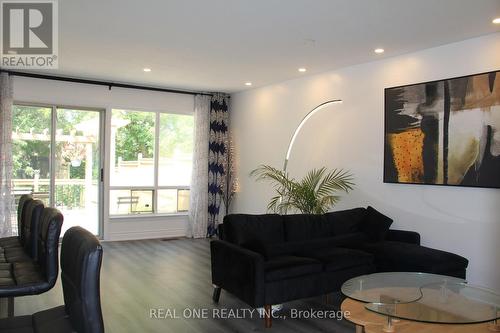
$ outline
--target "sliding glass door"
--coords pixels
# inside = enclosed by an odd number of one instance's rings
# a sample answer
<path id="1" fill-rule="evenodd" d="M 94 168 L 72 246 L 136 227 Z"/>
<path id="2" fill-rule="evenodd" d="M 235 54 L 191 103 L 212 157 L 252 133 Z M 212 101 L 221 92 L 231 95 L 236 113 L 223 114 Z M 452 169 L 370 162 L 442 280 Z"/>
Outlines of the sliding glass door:
<path id="1" fill-rule="evenodd" d="M 55 131 L 55 147 L 53 157 L 54 172 L 53 201 L 56 207 L 61 210 L 65 217 L 64 230 L 76 225 L 83 227 L 96 235 L 100 234 L 100 211 L 99 207 L 100 189 L 100 175 L 101 137 L 100 133 L 101 125 L 101 112 L 93 110 L 82 110 L 63 108 L 56 108 Z"/>
<path id="2" fill-rule="evenodd" d="M 102 184 L 101 177 L 102 163 L 101 159 L 102 151 L 103 112 L 96 110 L 50 106 L 33 106 L 15 105 L 13 112 L 13 150 L 14 190 L 16 198 L 25 193 L 31 193 L 37 198 L 44 201 L 48 205 L 58 208 L 65 216 L 62 233 L 73 226 L 81 226 L 96 235 L 101 235 L 102 215 Z"/>

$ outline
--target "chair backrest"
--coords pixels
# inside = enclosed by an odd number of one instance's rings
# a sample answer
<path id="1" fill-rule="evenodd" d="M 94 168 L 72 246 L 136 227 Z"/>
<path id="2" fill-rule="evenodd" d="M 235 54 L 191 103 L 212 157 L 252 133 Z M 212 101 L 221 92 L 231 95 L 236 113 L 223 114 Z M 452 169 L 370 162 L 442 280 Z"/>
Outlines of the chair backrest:
<path id="1" fill-rule="evenodd" d="M 40 222 L 42 213 L 44 209 L 44 205 L 42 201 L 30 199 L 25 202 L 23 212 L 22 235 L 23 233 L 24 239 L 23 246 L 26 252 L 35 260 L 37 260 L 38 252 L 38 238 L 40 227 Z"/>
<path id="2" fill-rule="evenodd" d="M 47 281 L 51 287 L 55 284 L 58 274 L 58 253 L 59 239 L 63 220 L 63 216 L 58 209 L 45 207 L 43 210 L 40 221 L 37 245 L 37 261 L 42 271 L 45 275 Z"/>
<path id="3" fill-rule="evenodd" d="M 62 241 L 61 258 L 61 275 L 66 312 L 74 330 L 79 333 L 104 333 L 104 327 L 101 308 L 100 295 L 100 272 L 103 250 L 97 238 L 86 230 L 80 227 L 71 227 L 65 234 Z"/>
<path id="4" fill-rule="evenodd" d="M 24 230 L 23 221 L 24 223 L 23 215 L 24 207 L 26 202 L 33 199 L 31 194 L 23 194 L 19 199 L 17 211 L 18 234 L 20 240 L 23 245 L 24 243 L 24 239 L 23 228 Z"/>

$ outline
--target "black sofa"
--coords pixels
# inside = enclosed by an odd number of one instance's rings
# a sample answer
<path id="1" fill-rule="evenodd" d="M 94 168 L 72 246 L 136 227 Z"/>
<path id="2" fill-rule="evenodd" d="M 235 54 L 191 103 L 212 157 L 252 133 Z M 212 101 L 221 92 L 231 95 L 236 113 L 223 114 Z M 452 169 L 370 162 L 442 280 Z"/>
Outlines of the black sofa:
<path id="1" fill-rule="evenodd" d="M 316 296 L 338 291 L 344 282 L 353 277 L 374 272 L 393 271 L 408 271 L 432 273 L 465 278 L 468 260 L 455 254 L 420 246 L 420 235 L 415 232 L 399 230 L 388 230 L 393 220 L 370 207 L 328 213 L 321 215 L 310 215 L 306 214 L 284 215 L 269 214 L 261 215 L 233 214 L 225 217 L 221 230 L 221 239 L 211 241 L 212 282 L 214 286 L 214 301 L 219 302 L 221 288 L 229 292 L 253 307 L 265 307 L 264 315 L 266 328 L 271 326 L 270 310 L 272 305 L 303 298 Z"/>

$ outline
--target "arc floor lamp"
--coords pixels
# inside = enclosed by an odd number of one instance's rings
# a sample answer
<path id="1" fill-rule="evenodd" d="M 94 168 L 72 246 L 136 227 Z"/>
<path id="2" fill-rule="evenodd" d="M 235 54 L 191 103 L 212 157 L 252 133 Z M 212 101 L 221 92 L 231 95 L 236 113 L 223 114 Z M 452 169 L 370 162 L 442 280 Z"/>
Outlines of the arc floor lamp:
<path id="1" fill-rule="evenodd" d="M 297 128 L 295 130 L 292 136 L 289 144 L 288 147 L 285 159 L 283 168 L 283 172 L 286 173 L 286 171 L 291 152 L 294 143 L 300 131 L 303 126 L 314 114 L 330 105 L 334 104 L 338 104 L 342 103 L 342 99 L 333 99 L 320 104 L 314 108 L 309 112 L 306 115 L 299 124 Z"/>
<path id="2" fill-rule="evenodd" d="M 291 138 L 290 142 L 288 146 L 283 168 L 283 173 L 287 174 L 286 171 L 291 152 L 294 143 L 300 131 L 303 126 L 314 114 L 330 105 L 335 104 L 341 104 L 343 101 L 340 99 L 333 99 L 320 104 L 307 113 L 298 126 L 295 130 Z M 274 304 L 272 308 L 273 313 L 282 309 L 284 305 L 280 304 Z M 259 312 L 263 313 L 263 308 L 259 308 Z"/>

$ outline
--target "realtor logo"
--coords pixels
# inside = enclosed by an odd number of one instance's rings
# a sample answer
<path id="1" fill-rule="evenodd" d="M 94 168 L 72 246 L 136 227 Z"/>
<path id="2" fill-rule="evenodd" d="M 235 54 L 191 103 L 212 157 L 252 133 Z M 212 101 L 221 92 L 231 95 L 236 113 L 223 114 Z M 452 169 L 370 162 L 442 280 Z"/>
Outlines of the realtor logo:
<path id="1" fill-rule="evenodd" d="M 58 60 L 57 53 L 58 49 L 57 2 L 54 0 L 49 0 L 39 1 L 35 0 L 33 1 L 1 1 L 1 9 L 0 16 L 2 21 L 0 34 L 1 38 L 1 67 L 20 69 L 53 69 L 58 67 Z"/>

